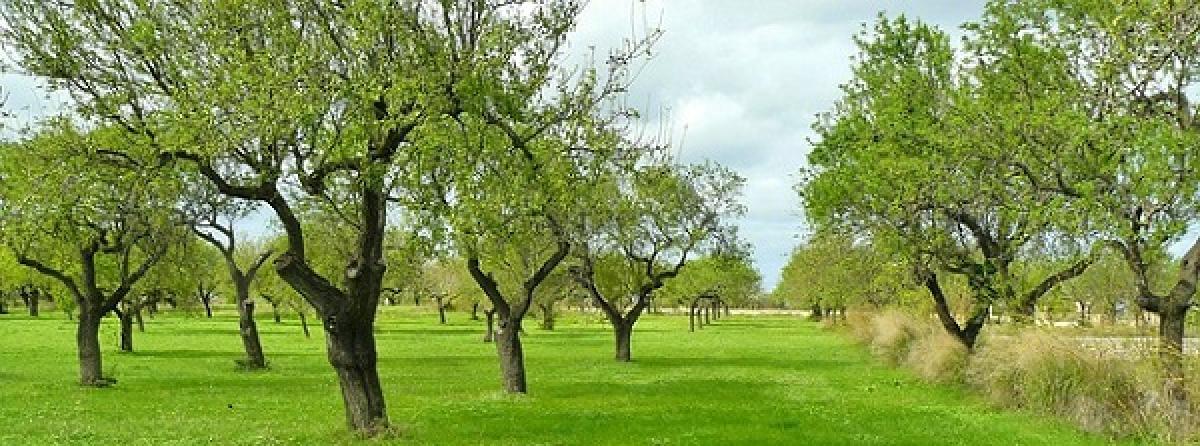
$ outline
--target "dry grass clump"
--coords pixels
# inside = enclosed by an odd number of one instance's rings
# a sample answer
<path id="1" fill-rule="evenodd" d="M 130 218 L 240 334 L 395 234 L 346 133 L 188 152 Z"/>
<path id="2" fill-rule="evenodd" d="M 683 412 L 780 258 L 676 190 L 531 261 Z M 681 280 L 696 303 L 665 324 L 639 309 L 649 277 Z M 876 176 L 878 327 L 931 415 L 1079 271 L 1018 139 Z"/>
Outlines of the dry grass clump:
<path id="1" fill-rule="evenodd" d="M 1132 436 L 1155 436 L 1156 427 L 1151 423 L 1154 380 L 1136 360 L 1084 349 L 1075 341 L 1037 330 L 1027 330 L 1009 338 L 997 339 L 976 351 L 969 363 L 966 375 L 968 384 L 979 390 L 991 401 L 1001 406 L 1024 408 L 1051 413 L 1068 419 L 1088 431 L 1115 437 Z"/>
<path id="2" fill-rule="evenodd" d="M 912 343 L 906 359 L 905 364 L 925 380 L 942 383 L 959 383 L 963 382 L 970 355 L 965 346 L 955 338 L 947 333 L 940 327 L 930 324 L 925 332 L 920 334 Z"/>
<path id="3" fill-rule="evenodd" d="M 895 365 L 899 364 L 907 358 L 912 344 L 919 336 L 928 331 L 927 324 L 922 324 L 910 315 L 894 310 L 890 310 L 881 313 L 871 320 L 870 327 L 871 332 L 870 345 L 873 352 L 890 364 Z"/>
<path id="4" fill-rule="evenodd" d="M 997 406 L 1034 410 L 1065 418 L 1087 431 L 1116 438 L 1129 437 L 1171 442 L 1194 441 L 1200 433 L 1197 407 L 1182 407 L 1166 400 L 1149 345 L 1114 343 L 1112 348 L 1085 348 L 1080 340 L 1036 329 L 1017 330 L 1010 335 L 992 337 L 970 354 L 965 347 L 932 321 L 894 310 L 876 314 L 860 313 L 848 319 L 850 333 L 871 348 L 873 353 L 893 365 L 905 365 L 925 380 L 943 383 L 961 383 L 980 392 Z M 1200 380 L 1189 380 L 1189 394 L 1200 401 Z M 1189 377 L 1200 376 L 1200 360 L 1190 364 Z"/>

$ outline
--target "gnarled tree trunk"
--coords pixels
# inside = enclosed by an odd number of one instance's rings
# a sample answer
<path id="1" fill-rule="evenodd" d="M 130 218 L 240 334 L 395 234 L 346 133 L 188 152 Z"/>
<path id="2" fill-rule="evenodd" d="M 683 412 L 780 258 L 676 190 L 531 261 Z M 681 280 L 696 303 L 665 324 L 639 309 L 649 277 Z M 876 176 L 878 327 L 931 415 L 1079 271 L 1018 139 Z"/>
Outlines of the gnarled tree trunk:
<path id="1" fill-rule="evenodd" d="M 102 370 L 102 362 L 99 338 L 99 331 L 101 320 L 103 315 L 93 310 L 81 308 L 76 333 L 76 338 L 80 377 L 80 384 L 84 386 L 103 387 L 112 383 L 103 377 Z"/>
<path id="2" fill-rule="evenodd" d="M 249 291 L 250 281 L 245 277 L 235 283 L 237 297 L 239 317 L 239 331 L 247 358 L 238 362 L 242 367 L 250 369 L 260 369 L 266 367 L 266 362 L 254 315 L 255 306 L 253 301 L 249 299 Z"/>
<path id="3" fill-rule="evenodd" d="M 377 354 L 373 330 L 373 316 L 361 317 L 345 317 L 327 316 L 325 322 L 328 360 L 337 373 L 346 411 L 347 422 L 350 427 L 369 435 L 377 434 L 388 425 L 385 404 L 377 370 Z"/>
<path id="4" fill-rule="evenodd" d="M 522 343 L 520 337 L 520 318 L 514 321 L 507 318 L 501 317 L 494 333 L 494 338 L 497 348 L 500 365 L 501 378 L 504 389 L 510 393 L 527 393 L 527 386 Z"/>

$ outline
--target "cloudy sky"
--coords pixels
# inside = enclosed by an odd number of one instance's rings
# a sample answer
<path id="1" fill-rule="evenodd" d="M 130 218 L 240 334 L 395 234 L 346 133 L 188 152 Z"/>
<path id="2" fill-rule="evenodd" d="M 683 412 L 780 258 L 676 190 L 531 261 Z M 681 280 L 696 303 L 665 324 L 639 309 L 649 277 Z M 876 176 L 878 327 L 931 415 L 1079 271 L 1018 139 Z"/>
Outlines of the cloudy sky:
<path id="1" fill-rule="evenodd" d="M 805 232 L 800 204 L 792 188 L 809 148 L 810 127 L 815 114 L 829 109 L 839 95 L 838 85 L 849 78 L 849 60 L 854 51 L 851 36 L 883 11 L 915 17 L 951 30 L 981 14 L 983 0 L 590 0 L 570 51 L 583 54 L 590 45 L 603 50 L 648 25 L 662 27 L 665 33 L 654 49 L 654 57 L 637 78 L 631 101 L 653 119 L 661 115 L 670 126 L 677 149 L 685 161 L 712 159 L 735 169 L 747 179 L 744 201 L 749 211 L 741 223 L 742 235 L 755 246 L 755 262 L 763 276 L 766 290 L 773 288 L 789 253 Z M 8 97 L 8 107 L 22 121 L 56 111 L 61 101 L 36 88 L 34 81 L 17 75 L 2 74 L 0 80 Z"/>
<path id="2" fill-rule="evenodd" d="M 755 246 L 755 262 L 763 276 L 766 290 L 773 288 L 790 252 L 805 232 L 801 206 L 792 186 L 809 150 L 813 115 L 828 110 L 839 96 L 838 85 L 849 79 L 850 58 L 855 52 L 851 37 L 884 10 L 888 15 L 905 14 L 954 32 L 962 22 L 980 17 L 984 4 L 980 0 L 592 0 L 581 22 L 576 40 L 580 45 L 608 46 L 647 23 L 652 26 L 660 23 L 665 32 L 655 48 L 655 56 L 636 81 L 633 102 L 652 114 L 664 108 L 674 129 L 673 136 L 685 161 L 712 159 L 737 170 L 747 179 L 744 201 L 749 211 L 741 223 L 742 235 Z"/>

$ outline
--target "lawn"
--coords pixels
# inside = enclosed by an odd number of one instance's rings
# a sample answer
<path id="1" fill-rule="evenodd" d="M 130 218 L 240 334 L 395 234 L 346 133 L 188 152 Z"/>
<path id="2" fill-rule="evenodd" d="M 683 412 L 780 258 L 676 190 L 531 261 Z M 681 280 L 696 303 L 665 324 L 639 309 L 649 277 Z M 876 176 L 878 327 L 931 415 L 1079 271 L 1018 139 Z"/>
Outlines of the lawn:
<path id="1" fill-rule="evenodd" d="M 360 443 L 345 431 L 340 395 L 331 368 L 326 364 L 320 330 L 315 326 L 312 340 L 304 338 L 296 321 L 275 324 L 264 314 L 259 322 L 271 370 L 263 372 L 238 372 L 233 364 L 241 349 L 233 313 L 226 310 L 213 319 L 177 314 L 147 320 L 147 333 L 135 333 L 136 354 L 117 354 L 116 321 L 108 321 L 102 331 L 106 372 L 120 381 L 113 389 L 89 389 L 77 387 L 73 323 L 55 315 L 34 319 L 11 315 L 0 316 L 0 444 L 162 445 L 171 444 L 546 444 L 674 444 L 1085 445 L 1104 441 L 1042 416 L 996 410 L 959 389 L 922 383 L 907 372 L 882 366 L 840 335 L 791 317 L 737 316 L 689 334 L 685 316 L 646 316 L 634 332 L 633 364 L 614 363 L 608 326 L 594 316 L 567 317 L 554 332 L 541 331 L 529 320 L 525 337 L 530 395 L 517 398 L 500 393 L 494 348 L 480 342 L 482 323 L 451 313 L 451 325 L 436 325 L 436 315 L 390 306 L 381 316 L 378 331 L 380 367 L 391 419 L 402 431 L 398 438 Z"/>

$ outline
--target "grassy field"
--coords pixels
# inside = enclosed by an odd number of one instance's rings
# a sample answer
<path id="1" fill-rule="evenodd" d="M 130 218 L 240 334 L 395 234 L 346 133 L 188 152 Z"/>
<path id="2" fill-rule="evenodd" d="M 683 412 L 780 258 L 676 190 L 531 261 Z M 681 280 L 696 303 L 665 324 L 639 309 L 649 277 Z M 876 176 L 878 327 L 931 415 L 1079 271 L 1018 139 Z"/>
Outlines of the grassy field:
<path id="1" fill-rule="evenodd" d="M 402 436 L 382 441 L 356 441 L 346 430 L 335 377 L 326 362 L 319 328 L 306 340 L 295 320 L 276 325 L 265 314 L 260 323 L 271 371 L 238 373 L 233 365 L 241 347 L 231 312 L 212 319 L 167 314 L 147 322 L 147 332 L 135 334 L 136 354 L 117 354 L 116 321 L 108 321 L 102 331 L 106 371 L 120 381 L 113 389 L 87 389 L 77 386 L 72 323 L 54 314 L 36 320 L 12 315 L 0 316 L 0 444 L 160 445 L 171 444 L 574 444 L 638 444 L 1077 445 L 1103 443 L 1103 439 L 1082 434 L 1067 425 L 1035 415 L 994 410 L 959 389 L 924 384 L 906 372 L 879 365 L 863 350 L 840 336 L 794 318 L 737 316 L 697 333 L 687 333 L 687 319 L 680 316 L 647 316 L 634 331 L 633 364 L 612 362 L 611 335 L 603 321 L 583 316 L 564 319 L 555 332 L 540 331 L 532 320 L 525 338 L 531 394 L 521 398 L 500 393 L 494 347 L 480 342 L 482 324 L 455 313 L 449 326 L 436 325 L 436 315 L 406 313 L 410 308 L 386 308 L 378 328 L 380 368 L 392 421 L 401 427 Z"/>

